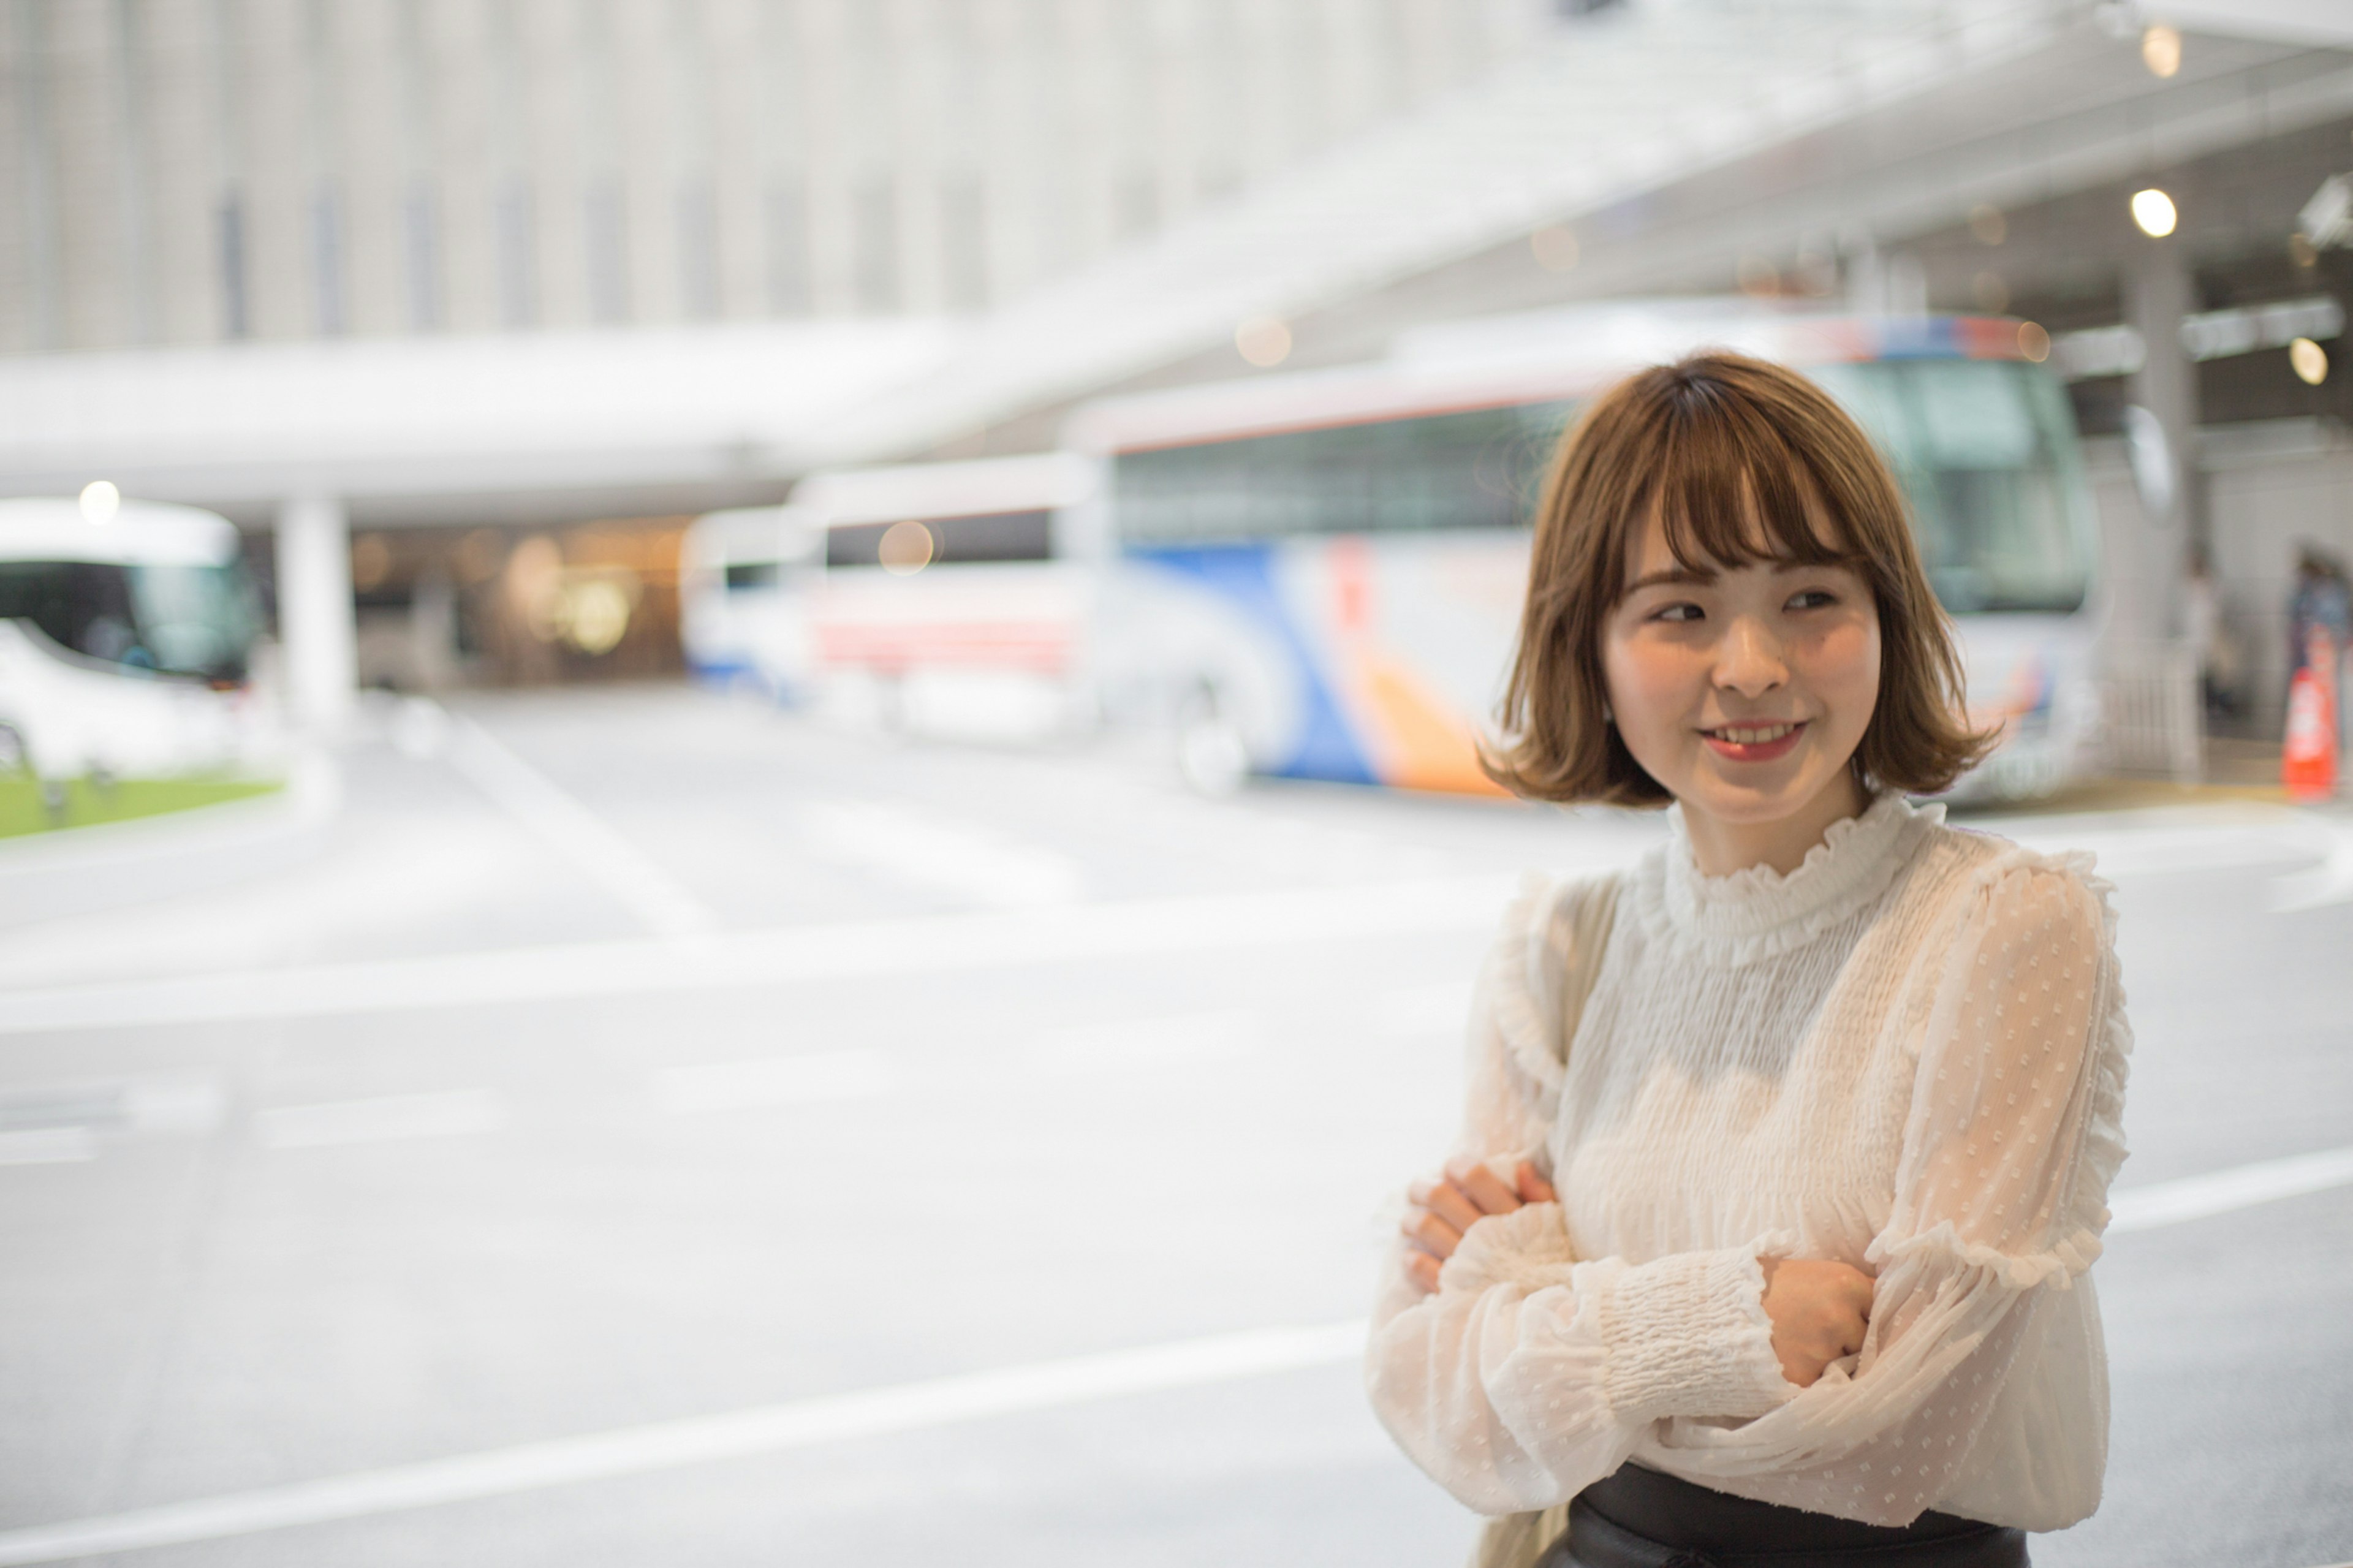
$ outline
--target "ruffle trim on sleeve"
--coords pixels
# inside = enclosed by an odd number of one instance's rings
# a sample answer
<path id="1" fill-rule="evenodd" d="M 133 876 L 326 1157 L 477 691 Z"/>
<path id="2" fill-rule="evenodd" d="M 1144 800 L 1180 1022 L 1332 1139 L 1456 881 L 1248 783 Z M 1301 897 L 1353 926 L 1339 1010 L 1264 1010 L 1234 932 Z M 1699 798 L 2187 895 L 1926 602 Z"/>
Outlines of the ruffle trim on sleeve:
<path id="1" fill-rule="evenodd" d="M 2072 1289 L 2073 1279 L 2086 1271 L 2101 1254 L 2104 1246 L 2095 1231 L 2082 1228 L 2054 1242 L 2050 1250 L 2020 1256 L 1961 1238 L 1953 1222 L 1947 1219 L 1924 1232 L 1894 1241 L 1876 1240 L 1866 1252 L 1866 1260 L 1884 1270 L 1889 1267 L 1917 1258 L 1946 1259 L 1979 1271 L 2009 1288 L 2021 1291 L 2049 1284 L 2061 1290 Z"/>
<path id="2" fill-rule="evenodd" d="M 1576 1260 L 1558 1204 L 1530 1204 L 1506 1214 L 1487 1215 L 1473 1224 L 1440 1269 L 1440 1289 L 1480 1291 L 1499 1284 L 1519 1284 L 1532 1290 L 1568 1283 Z"/>

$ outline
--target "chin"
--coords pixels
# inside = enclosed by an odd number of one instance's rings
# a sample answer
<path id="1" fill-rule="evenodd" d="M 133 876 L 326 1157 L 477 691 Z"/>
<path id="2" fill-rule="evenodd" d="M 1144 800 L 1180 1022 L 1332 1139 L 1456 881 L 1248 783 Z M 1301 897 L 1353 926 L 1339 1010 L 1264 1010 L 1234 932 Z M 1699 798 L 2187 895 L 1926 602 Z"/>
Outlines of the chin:
<path id="1" fill-rule="evenodd" d="M 1791 816 L 1811 802 L 1835 780 L 1830 776 L 1815 779 L 1797 772 L 1771 781 L 1736 782 L 1715 773 L 1695 781 L 1694 804 L 1725 822 L 1750 825 L 1768 823 Z"/>

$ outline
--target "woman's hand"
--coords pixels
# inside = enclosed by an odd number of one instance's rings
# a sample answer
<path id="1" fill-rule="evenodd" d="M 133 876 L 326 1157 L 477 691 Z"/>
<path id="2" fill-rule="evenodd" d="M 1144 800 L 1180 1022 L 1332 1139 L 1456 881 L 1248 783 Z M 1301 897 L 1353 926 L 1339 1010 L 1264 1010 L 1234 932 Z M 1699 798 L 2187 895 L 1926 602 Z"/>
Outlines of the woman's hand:
<path id="1" fill-rule="evenodd" d="M 1437 1291 L 1440 1268 L 1472 1225 L 1487 1215 L 1512 1212 L 1525 1204 L 1557 1202 L 1554 1189 L 1528 1161 L 1521 1161 L 1514 1172 L 1514 1186 L 1508 1187 L 1481 1163 L 1461 1158 L 1449 1163 L 1440 1179 L 1418 1183 L 1408 1192 L 1411 1203 L 1400 1227 L 1411 1244 L 1404 1256 L 1407 1276 L 1425 1292 Z"/>
<path id="2" fill-rule="evenodd" d="M 1831 1362 L 1861 1350 L 1875 1289 L 1872 1277 L 1841 1262 L 1792 1258 L 1767 1258 L 1762 1264 L 1765 1279 L 1763 1307 L 1772 1325 L 1771 1343 L 1786 1380 L 1799 1388 L 1811 1386 Z"/>

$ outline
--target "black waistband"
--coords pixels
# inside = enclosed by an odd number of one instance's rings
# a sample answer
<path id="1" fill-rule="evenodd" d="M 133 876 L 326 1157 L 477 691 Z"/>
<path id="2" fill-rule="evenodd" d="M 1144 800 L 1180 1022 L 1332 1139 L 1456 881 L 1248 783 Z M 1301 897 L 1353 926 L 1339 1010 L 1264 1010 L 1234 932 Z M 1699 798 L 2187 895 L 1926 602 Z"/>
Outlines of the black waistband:
<path id="1" fill-rule="evenodd" d="M 1878 1526 L 1790 1507 L 1739 1498 L 1629 1463 L 1610 1477 L 1584 1489 L 1578 1500 L 1620 1528 L 1670 1547 L 1714 1554 L 1804 1552 L 1831 1552 L 1910 1544 L 1980 1532 L 1989 1528 L 1980 1522 L 1930 1511 L 1904 1527 Z"/>

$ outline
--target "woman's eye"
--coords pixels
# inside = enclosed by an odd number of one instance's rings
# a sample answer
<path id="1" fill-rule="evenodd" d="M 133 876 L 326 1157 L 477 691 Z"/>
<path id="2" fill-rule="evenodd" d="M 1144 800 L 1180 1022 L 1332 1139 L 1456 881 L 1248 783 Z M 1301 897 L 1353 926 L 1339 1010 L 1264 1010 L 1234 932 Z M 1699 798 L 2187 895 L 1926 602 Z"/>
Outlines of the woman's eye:
<path id="1" fill-rule="evenodd" d="M 1703 617 L 1699 605 L 1688 603 L 1678 603 L 1663 606 L 1653 613 L 1651 619 L 1672 623 L 1694 621 Z"/>
<path id="2" fill-rule="evenodd" d="M 1810 589 L 1802 591 L 1791 597 L 1789 607 L 1795 609 L 1806 609 L 1821 607 L 1837 603 L 1837 595 L 1828 589 Z"/>

